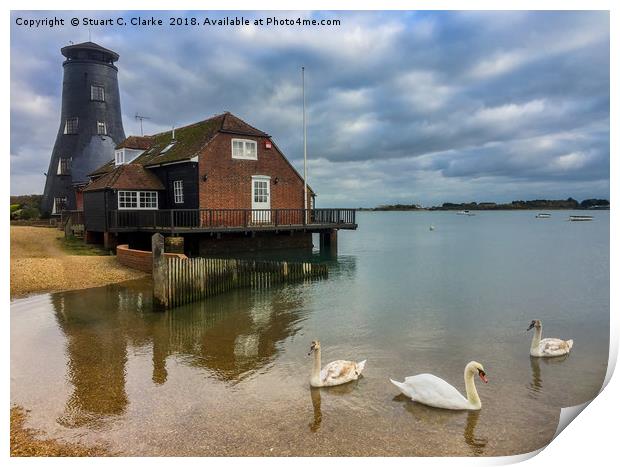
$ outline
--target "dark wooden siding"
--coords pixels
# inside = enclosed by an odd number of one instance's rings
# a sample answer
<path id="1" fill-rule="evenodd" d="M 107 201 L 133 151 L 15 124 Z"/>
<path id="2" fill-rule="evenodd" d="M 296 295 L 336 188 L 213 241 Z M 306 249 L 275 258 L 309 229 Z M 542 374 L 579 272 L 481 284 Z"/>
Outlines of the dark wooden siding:
<path id="1" fill-rule="evenodd" d="M 150 169 L 155 173 L 167 189 L 164 193 L 160 193 L 159 204 L 159 209 L 196 209 L 199 207 L 198 198 L 198 163 L 190 163 L 174 164 Z M 183 180 L 183 185 L 184 203 L 174 203 L 174 189 L 173 185 L 175 180 Z"/>
<path id="2" fill-rule="evenodd" d="M 90 192 L 88 191 L 83 193 L 83 199 L 85 230 L 103 232 L 106 230 L 106 212 L 105 203 L 106 191 L 94 191 Z"/>

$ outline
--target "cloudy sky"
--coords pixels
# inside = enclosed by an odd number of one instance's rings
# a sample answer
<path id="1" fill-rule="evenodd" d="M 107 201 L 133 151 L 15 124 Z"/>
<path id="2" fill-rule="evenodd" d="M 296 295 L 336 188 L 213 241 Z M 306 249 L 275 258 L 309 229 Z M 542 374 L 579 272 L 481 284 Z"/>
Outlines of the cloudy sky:
<path id="1" fill-rule="evenodd" d="M 151 117 L 145 124 L 146 135 L 195 122 L 227 110 L 268 133 L 298 169 L 302 171 L 301 66 L 305 64 L 308 129 L 309 182 L 318 194 L 317 206 L 372 206 L 388 203 L 437 204 L 448 201 L 510 201 L 516 199 L 609 197 L 609 15 L 604 12 L 329 12 L 316 13 L 254 12 L 148 12 L 56 12 L 58 18 L 85 17 L 101 18 L 162 17 L 165 25 L 169 16 L 206 18 L 243 16 L 247 18 L 324 18 L 341 20 L 341 26 L 139 27 L 91 27 L 92 40 L 119 53 L 119 79 L 125 133 L 140 134 L 139 123 L 132 117 L 137 113 Z M 42 18 L 51 14 L 13 12 L 11 31 L 11 194 L 41 193 L 59 123 L 62 76 L 60 47 L 88 40 L 88 27 L 28 28 L 14 24 L 17 17 Z"/>

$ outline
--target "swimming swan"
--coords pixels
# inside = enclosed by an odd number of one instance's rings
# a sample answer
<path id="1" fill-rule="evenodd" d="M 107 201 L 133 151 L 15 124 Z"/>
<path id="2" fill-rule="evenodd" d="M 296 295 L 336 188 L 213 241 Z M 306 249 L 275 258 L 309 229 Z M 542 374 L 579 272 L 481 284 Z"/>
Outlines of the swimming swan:
<path id="1" fill-rule="evenodd" d="M 542 335 L 542 324 L 540 320 L 532 320 L 527 330 L 528 331 L 533 328 L 535 328 L 534 336 L 533 336 L 530 349 L 530 355 L 534 357 L 555 357 L 565 355 L 569 353 L 573 345 L 573 341 L 572 339 L 564 341 L 564 340 L 556 338 L 549 338 L 541 339 Z"/>
<path id="2" fill-rule="evenodd" d="M 416 402 L 435 407 L 454 410 L 479 410 L 481 407 L 481 402 L 474 383 L 474 374 L 477 372 L 482 381 L 488 382 L 483 366 L 479 362 L 472 361 L 466 365 L 464 372 L 464 376 L 467 398 L 463 397 L 457 389 L 439 377 L 429 374 L 422 374 L 406 377 L 404 382 L 401 383 L 390 379 L 393 384 L 399 388 L 401 392 Z"/>
<path id="3" fill-rule="evenodd" d="M 365 366 L 366 360 L 357 363 L 352 361 L 338 360 L 332 362 L 328 364 L 321 370 L 321 350 L 319 341 L 313 341 L 308 356 L 314 352 L 314 359 L 312 371 L 309 384 L 313 387 L 322 387 L 340 385 L 357 379 L 362 372 Z"/>

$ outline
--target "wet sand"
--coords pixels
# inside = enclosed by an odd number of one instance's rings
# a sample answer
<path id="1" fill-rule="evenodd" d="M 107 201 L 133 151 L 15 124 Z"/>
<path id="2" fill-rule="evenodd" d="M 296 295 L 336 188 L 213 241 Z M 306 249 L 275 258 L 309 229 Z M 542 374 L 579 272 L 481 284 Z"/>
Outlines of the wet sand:
<path id="1" fill-rule="evenodd" d="M 10 418 L 10 455 L 13 457 L 63 457 L 108 456 L 112 454 L 109 451 L 100 447 L 89 447 L 77 444 L 69 444 L 50 439 L 42 438 L 39 431 L 29 428 L 24 427 L 27 417 L 27 411 L 20 407 L 11 407 Z"/>

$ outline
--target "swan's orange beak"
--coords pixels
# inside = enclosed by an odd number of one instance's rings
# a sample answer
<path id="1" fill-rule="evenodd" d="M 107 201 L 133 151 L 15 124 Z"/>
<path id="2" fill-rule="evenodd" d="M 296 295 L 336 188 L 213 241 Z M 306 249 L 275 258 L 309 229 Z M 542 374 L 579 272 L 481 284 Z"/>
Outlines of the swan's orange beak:
<path id="1" fill-rule="evenodd" d="M 485 383 L 488 383 L 488 379 L 485 372 L 481 370 L 479 370 L 479 376 L 481 380 Z"/>

